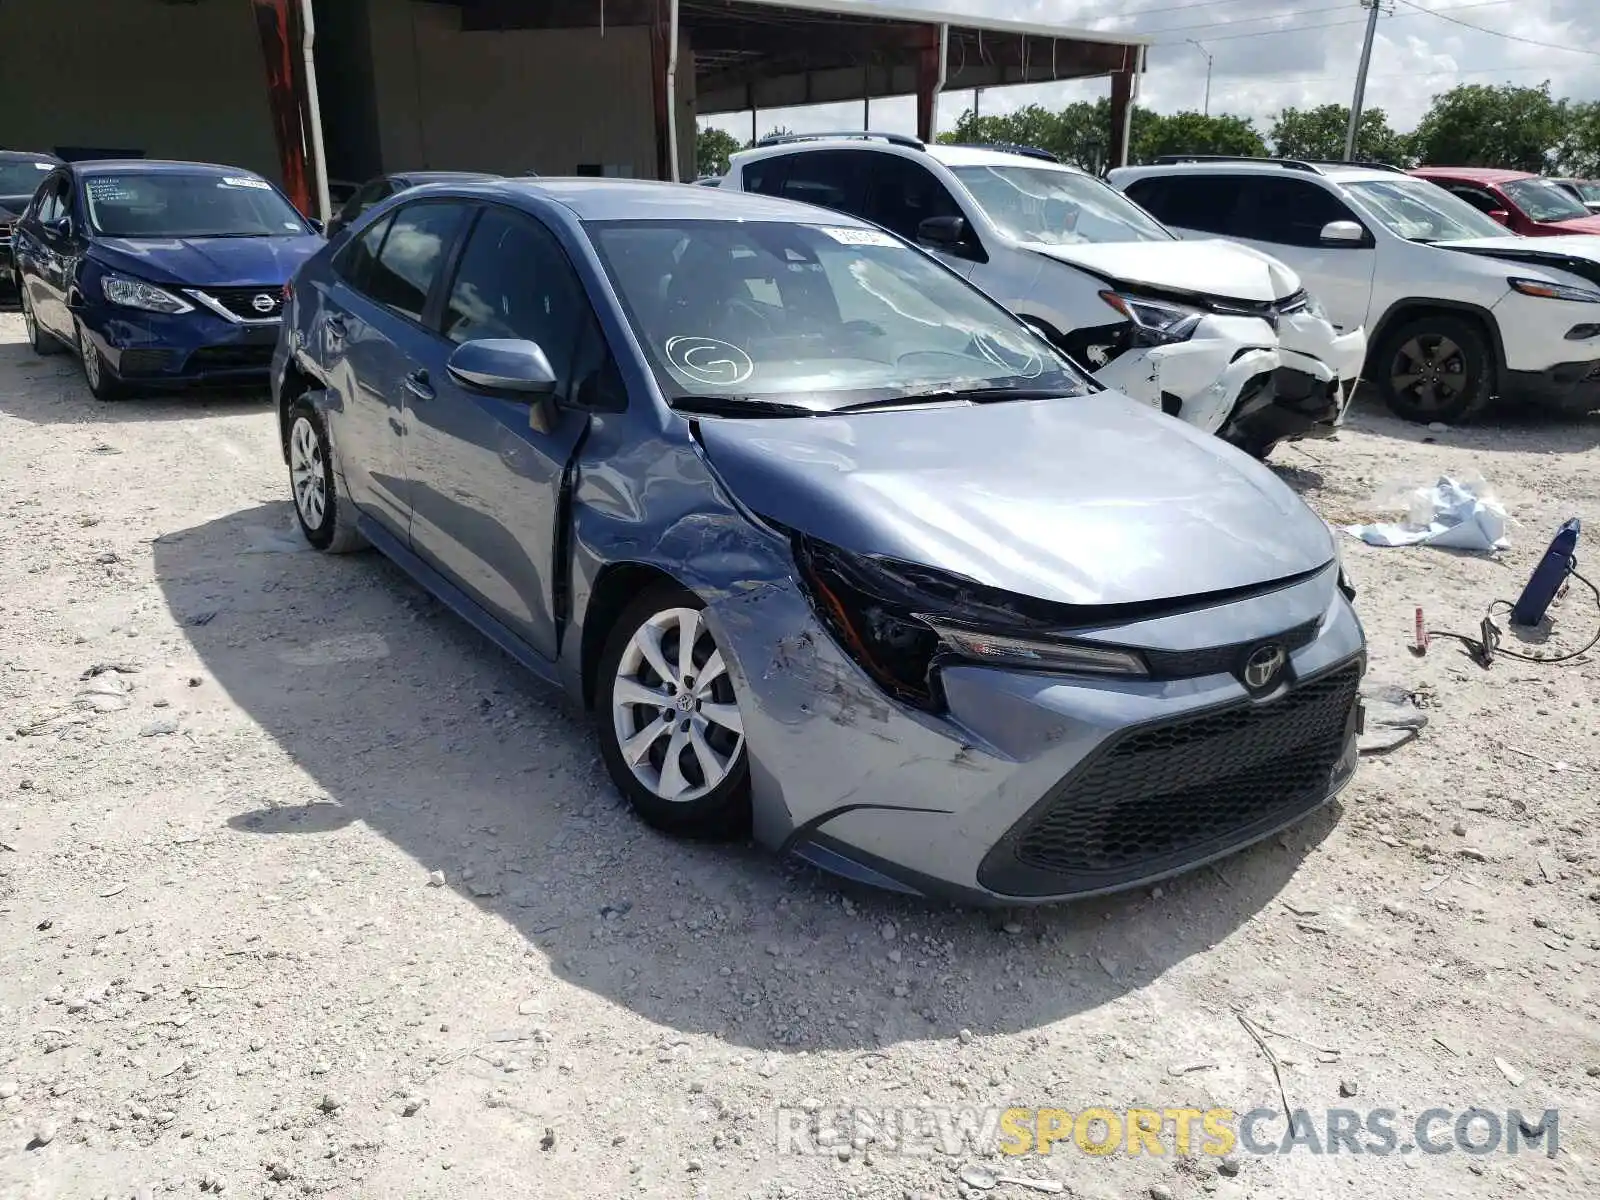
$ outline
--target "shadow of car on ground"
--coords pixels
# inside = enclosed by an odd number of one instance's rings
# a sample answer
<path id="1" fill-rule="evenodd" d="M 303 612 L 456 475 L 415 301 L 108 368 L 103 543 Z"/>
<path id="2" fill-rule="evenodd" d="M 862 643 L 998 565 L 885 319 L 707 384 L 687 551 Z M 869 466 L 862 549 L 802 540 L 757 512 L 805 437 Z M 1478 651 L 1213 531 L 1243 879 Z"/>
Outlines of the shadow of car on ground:
<path id="1" fill-rule="evenodd" d="M 1169 883 L 1159 899 L 1147 891 L 1013 915 L 975 911 L 866 891 L 752 847 L 676 844 L 634 820 L 604 774 L 586 721 L 376 553 L 329 558 L 304 549 L 287 501 L 252 508 L 163 536 L 154 543 L 155 574 L 167 604 L 217 683 L 325 793 L 326 800 L 259 807 L 227 820 L 238 835 L 309 838 L 359 820 L 416 860 L 420 887 L 431 870 L 515 929 L 568 982 L 673 1030 L 711 1034 L 750 1048 L 858 1049 L 949 1036 L 963 1026 L 991 1032 L 1027 1030 L 1107 1003 L 1215 945 L 1269 904 L 1339 817 L 1337 802 L 1251 851 Z"/>

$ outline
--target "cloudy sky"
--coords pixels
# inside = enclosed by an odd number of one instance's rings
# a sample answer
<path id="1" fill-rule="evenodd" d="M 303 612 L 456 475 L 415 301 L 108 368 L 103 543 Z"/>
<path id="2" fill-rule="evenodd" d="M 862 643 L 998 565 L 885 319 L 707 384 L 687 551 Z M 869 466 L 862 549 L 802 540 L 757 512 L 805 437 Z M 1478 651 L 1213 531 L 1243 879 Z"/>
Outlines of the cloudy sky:
<path id="1" fill-rule="evenodd" d="M 925 0 L 892 0 L 892 7 L 923 7 L 1074 28 L 1141 34 L 1152 38 L 1140 101 L 1161 112 L 1202 108 L 1207 57 L 1187 39 L 1197 39 L 1212 57 L 1211 112 L 1251 116 L 1263 130 L 1282 107 L 1350 102 L 1366 16 L 1358 0 Z M 1587 100 L 1600 99 L 1600 0 L 1383 0 L 1366 96 L 1366 106 L 1383 108 L 1396 128 L 1411 129 L 1434 95 L 1459 83 L 1537 85 L 1548 78 L 1554 94 Z M 1053 106 L 1107 94 L 1106 79 L 1076 83 L 985 91 L 981 111 L 992 114 L 1033 102 Z M 780 124 L 799 131 L 860 127 L 860 104 L 771 111 L 758 116 L 762 133 Z M 872 104 L 873 127 L 911 132 L 915 125 L 911 100 L 881 100 Z M 971 91 L 943 96 L 939 123 L 946 129 L 973 103 Z M 743 138 L 749 136 L 749 117 L 709 119 Z"/>

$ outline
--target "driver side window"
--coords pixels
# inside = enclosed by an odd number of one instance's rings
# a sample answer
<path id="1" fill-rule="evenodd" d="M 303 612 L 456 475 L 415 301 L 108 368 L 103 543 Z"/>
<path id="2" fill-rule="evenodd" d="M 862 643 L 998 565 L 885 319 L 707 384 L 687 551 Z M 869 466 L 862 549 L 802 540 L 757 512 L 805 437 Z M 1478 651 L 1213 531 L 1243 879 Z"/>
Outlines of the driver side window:
<path id="1" fill-rule="evenodd" d="M 62 175 L 57 175 L 50 178 L 41 189 L 37 203 L 36 219 L 42 224 L 47 224 L 64 215 L 67 210 L 65 199 L 69 179 Z"/>
<path id="2" fill-rule="evenodd" d="M 1485 214 L 1505 206 L 1487 192 L 1469 185 L 1451 184 L 1447 190 Z"/>
<path id="3" fill-rule="evenodd" d="M 872 193 L 869 204 L 868 218 L 914 243 L 918 240 L 918 229 L 923 220 L 934 217 L 964 215 L 959 205 L 940 181 L 925 168 L 898 156 L 884 154 L 875 157 L 872 174 Z"/>

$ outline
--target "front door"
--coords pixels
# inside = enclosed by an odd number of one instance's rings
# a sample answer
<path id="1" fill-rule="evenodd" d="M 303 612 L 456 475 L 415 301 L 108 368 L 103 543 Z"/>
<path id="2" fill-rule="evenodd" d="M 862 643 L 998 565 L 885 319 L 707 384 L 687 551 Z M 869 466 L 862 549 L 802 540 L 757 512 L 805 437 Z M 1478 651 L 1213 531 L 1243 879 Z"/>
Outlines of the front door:
<path id="1" fill-rule="evenodd" d="M 555 236 L 539 221 L 518 211 L 485 205 L 472 226 L 440 309 L 437 328 L 425 357 L 426 386 L 405 393 L 412 548 L 461 587 L 539 653 L 553 659 L 557 651 L 554 574 L 564 477 L 589 418 L 570 404 L 539 403 L 485 392 L 453 378 L 447 364 L 456 346 L 479 339 L 515 339 L 535 342 L 544 350 L 557 378 L 557 398 L 569 401 L 581 341 L 596 335 L 597 323 L 581 283 Z"/>
<path id="2" fill-rule="evenodd" d="M 43 328 L 69 341 L 74 338 L 74 324 L 67 307 L 70 274 L 77 257 L 74 244 L 78 231 L 75 225 L 66 232 L 57 227 L 62 218 L 71 219 L 71 178 L 61 170 L 47 180 L 39 197 L 36 218 L 18 224 L 14 233 L 18 263 L 22 270 L 20 286 L 26 289 L 35 320 Z"/>
<path id="3" fill-rule="evenodd" d="M 1366 223 L 1338 197 L 1323 188 L 1299 179 L 1251 174 L 1237 177 L 1239 195 L 1232 228 L 1234 238 L 1279 259 L 1300 274 L 1303 285 L 1325 308 L 1332 324 L 1342 332 L 1349 332 L 1368 323 L 1376 259 L 1375 243 Z M 1354 222 L 1366 230 L 1362 242 L 1324 245 L 1320 233 L 1329 222 Z"/>

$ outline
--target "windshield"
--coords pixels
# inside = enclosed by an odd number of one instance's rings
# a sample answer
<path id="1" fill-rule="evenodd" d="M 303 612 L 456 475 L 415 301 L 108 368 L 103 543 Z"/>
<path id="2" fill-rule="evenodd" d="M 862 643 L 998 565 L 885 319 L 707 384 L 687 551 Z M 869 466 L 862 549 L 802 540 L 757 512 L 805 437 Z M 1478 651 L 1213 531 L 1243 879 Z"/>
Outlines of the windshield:
<path id="1" fill-rule="evenodd" d="M 820 412 L 941 392 L 1015 389 L 1017 393 L 1083 394 L 1087 380 L 1027 327 L 929 257 L 885 232 L 870 228 L 764 222 L 655 220 L 590 223 L 595 245 L 669 401 L 712 401 L 731 410 Z"/>
<path id="2" fill-rule="evenodd" d="M 7 160 L 0 162 L 0 196 L 32 196 L 49 171 L 56 165 L 47 161 L 29 161 Z"/>
<path id="3" fill-rule="evenodd" d="M 1575 185 L 1579 194 L 1585 202 L 1600 202 L 1600 183 L 1584 181 L 1580 181 Z"/>
<path id="4" fill-rule="evenodd" d="M 97 233 L 114 237 L 255 237 L 309 234 L 309 228 L 290 204 L 266 181 L 246 175 L 145 173 L 92 174 L 83 182 L 90 222 Z"/>
<path id="5" fill-rule="evenodd" d="M 1093 178 L 1064 170 L 1006 165 L 952 167 L 952 173 L 963 183 L 982 209 L 1001 231 L 1018 240 L 1054 245 L 1175 240 L 1174 236 L 1119 192 Z"/>
<path id="6" fill-rule="evenodd" d="M 1463 200 L 1434 184 L 1421 179 L 1396 179 L 1346 184 L 1346 193 L 1392 233 L 1407 240 L 1423 242 L 1448 242 L 1477 238 L 1509 236 L 1507 229 Z"/>
<path id="7" fill-rule="evenodd" d="M 1524 179 L 1511 181 L 1501 184 L 1501 189 L 1529 218 L 1540 222 L 1559 221 L 1590 216 L 1587 209 L 1567 191 L 1551 181 L 1544 179 Z"/>

